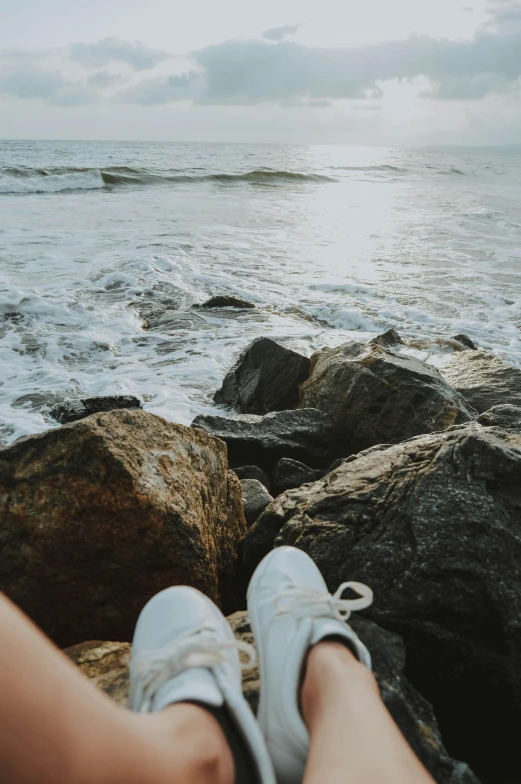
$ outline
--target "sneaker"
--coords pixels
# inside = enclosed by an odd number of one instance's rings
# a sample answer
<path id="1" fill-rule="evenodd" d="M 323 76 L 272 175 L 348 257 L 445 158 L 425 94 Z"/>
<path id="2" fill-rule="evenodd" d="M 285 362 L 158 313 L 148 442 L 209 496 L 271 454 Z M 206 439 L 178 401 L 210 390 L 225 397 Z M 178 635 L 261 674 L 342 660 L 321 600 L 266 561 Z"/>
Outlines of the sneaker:
<path id="1" fill-rule="evenodd" d="M 234 744 L 238 737 L 241 747 L 241 756 L 247 755 L 250 769 L 254 771 L 259 784 L 276 784 L 272 766 L 261 732 L 253 714 L 242 693 L 241 668 L 255 663 L 255 651 L 253 647 L 236 639 L 226 619 L 210 599 L 196 589 L 185 586 L 175 586 L 162 591 L 151 599 L 140 614 L 135 632 L 131 657 L 129 706 L 131 710 L 143 713 L 157 712 L 175 703 L 190 702 L 205 706 L 216 718 L 223 717 L 222 727 L 230 741 L 230 724 L 233 728 Z M 248 655 L 248 664 L 241 666 L 239 655 L 240 650 Z"/>
<path id="2" fill-rule="evenodd" d="M 303 776 L 309 749 L 309 735 L 299 708 L 299 697 L 306 657 L 311 647 L 326 637 L 343 641 L 363 664 L 371 669 L 371 660 L 369 652 L 346 622 L 351 612 L 368 607 L 372 601 L 372 591 L 365 585 L 355 582 L 343 583 L 334 595 L 329 594 L 324 579 L 312 559 L 300 549 L 284 546 L 271 551 L 258 566 L 248 587 L 248 610 L 251 627 L 256 642 L 260 671 L 260 695 L 258 720 L 267 745 L 279 784 L 299 784 Z M 342 599 L 343 592 L 348 588 L 352 589 L 361 596 L 355 599 Z"/>

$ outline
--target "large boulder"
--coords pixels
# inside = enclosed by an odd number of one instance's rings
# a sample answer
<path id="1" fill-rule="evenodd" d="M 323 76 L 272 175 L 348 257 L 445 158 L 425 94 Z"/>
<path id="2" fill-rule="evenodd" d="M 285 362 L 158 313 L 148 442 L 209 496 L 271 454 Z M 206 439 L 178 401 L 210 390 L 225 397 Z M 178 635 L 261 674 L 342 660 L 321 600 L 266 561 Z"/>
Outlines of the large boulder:
<path id="1" fill-rule="evenodd" d="M 0 588 L 61 646 L 92 638 L 130 640 L 141 606 L 156 592 L 172 584 L 185 583 L 197 587 L 219 603 L 231 593 L 237 542 L 246 531 L 239 480 L 228 470 L 226 446 L 202 431 L 170 423 L 159 417 L 140 411 L 123 410 L 94 415 L 71 425 L 19 440 L 0 454 Z"/>
<path id="2" fill-rule="evenodd" d="M 373 619 L 404 637 L 407 650 L 407 672 L 413 684 L 433 705 L 450 753 L 469 762 L 486 780 L 515 780 L 519 766 L 519 732 L 521 713 L 521 409 L 516 420 L 511 406 L 491 413 L 492 426 L 472 424 L 416 438 L 381 451 L 370 452 L 344 464 L 318 482 L 287 493 L 274 500 L 244 538 L 243 551 L 245 578 L 274 543 L 298 546 L 310 554 L 320 568 L 331 591 L 345 580 L 359 580 L 372 586 L 376 601 L 368 612 Z"/>
<path id="3" fill-rule="evenodd" d="M 230 465 L 254 464 L 269 471 L 280 458 L 287 457 L 306 462 L 315 467 L 327 467 L 338 454 L 335 432 L 328 417 L 323 413 L 315 409 L 306 409 L 271 413 L 264 416 L 248 415 L 235 419 L 211 415 L 200 415 L 193 420 L 192 427 L 202 429 L 225 442 L 228 447 Z"/>
<path id="4" fill-rule="evenodd" d="M 476 414 L 457 392 L 452 390 L 436 369 L 414 358 L 396 353 L 378 344 L 346 343 L 334 349 L 325 349 L 312 355 L 309 379 L 300 386 L 301 408 L 317 408 L 324 412 L 355 448 L 351 450 L 356 452 L 381 443 L 396 443 L 419 434 L 436 431 L 472 419 Z"/>
<path id="5" fill-rule="evenodd" d="M 221 388 L 214 395 L 215 402 L 229 405 L 241 413 L 254 414 L 261 414 L 293 408 L 298 402 L 298 385 L 307 378 L 310 362 L 308 358 L 293 351 L 268 338 L 262 337 L 253 341 L 239 359 L 235 367 L 226 375 Z"/>
<path id="6" fill-rule="evenodd" d="M 456 352 L 441 368 L 441 372 L 450 385 L 465 398 L 468 403 L 481 413 L 496 405 L 503 404 L 521 405 L 521 369 L 507 364 L 498 357 L 482 350 Z"/>
<path id="7" fill-rule="evenodd" d="M 112 396 L 102 396 L 87 398 L 68 400 L 57 405 L 50 409 L 49 416 L 61 424 L 67 424 L 86 417 L 94 413 L 98 413 L 118 409 L 134 409 L 142 407 L 142 402 L 138 397 L 127 395 L 116 395 Z"/>
<path id="8" fill-rule="evenodd" d="M 371 651 L 374 669 L 383 701 L 410 745 L 432 775 L 439 784 L 480 784 L 466 764 L 450 759 L 442 741 L 437 723 L 431 707 L 413 688 L 404 676 L 405 651 L 400 637 L 383 629 L 371 621 L 361 618 L 354 618 L 351 623 L 359 636 Z M 86 676 L 120 705 L 126 705 L 128 690 L 128 665 L 130 657 L 130 645 L 126 643 L 105 642 L 93 641 L 70 647 L 65 652 Z M 259 673 L 258 666 L 243 670 L 242 677 L 243 693 L 253 711 L 257 713 L 259 693 Z M 235 612 L 228 620 L 237 638 L 245 643 L 254 644 L 247 612 Z"/>

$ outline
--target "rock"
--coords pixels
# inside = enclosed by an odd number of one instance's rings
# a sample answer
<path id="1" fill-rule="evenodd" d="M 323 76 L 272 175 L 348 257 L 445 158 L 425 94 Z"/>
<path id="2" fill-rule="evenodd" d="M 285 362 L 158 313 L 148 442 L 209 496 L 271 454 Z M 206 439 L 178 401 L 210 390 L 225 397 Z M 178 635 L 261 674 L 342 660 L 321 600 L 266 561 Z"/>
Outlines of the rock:
<path id="1" fill-rule="evenodd" d="M 127 642 L 113 642 L 91 641 L 78 644 L 64 649 L 64 653 L 78 666 L 81 672 L 119 705 L 126 707 L 128 699 L 129 677 L 129 668 L 131 648 L 131 644 Z"/>
<path id="2" fill-rule="evenodd" d="M 483 426 L 498 427 L 513 431 L 521 434 L 521 407 L 508 404 L 504 404 L 495 406 L 481 414 L 476 421 Z"/>
<path id="3" fill-rule="evenodd" d="M 261 337 L 253 341 L 239 359 L 235 367 L 226 375 L 222 387 L 214 395 L 214 402 L 231 406 L 241 413 L 260 414 L 293 408 L 298 402 L 299 395 L 298 390 L 299 384 L 307 378 L 309 372 L 310 360 L 268 338 Z"/>
<path id="4" fill-rule="evenodd" d="M 377 345 L 365 345 L 348 343 L 334 349 L 327 349 L 312 355 L 310 377 L 300 387 L 302 408 L 317 408 L 325 413 L 352 446 L 350 452 L 356 452 L 381 443 L 396 443 L 419 434 L 440 430 L 469 420 L 476 414 L 462 397 L 450 387 L 435 368 L 411 357 L 403 356 Z"/>
<path id="5" fill-rule="evenodd" d="M 264 485 L 256 479 L 245 479 L 240 481 L 242 492 L 242 496 L 244 508 L 244 514 L 247 525 L 253 524 L 264 510 L 271 502 L 273 498 L 269 493 Z"/>
<path id="6" fill-rule="evenodd" d="M 521 370 L 504 362 L 496 356 L 482 350 L 458 352 L 452 355 L 448 361 L 440 368 L 443 375 L 450 385 L 460 393 L 471 406 L 481 413 L 494 406 L 501 404 L 521 405 Z"/>
<path id="7" fill-rule="evenodd" d="M 275 466 L 273 473 L 273 491 L 276 496 L 286 491 L 300 486 L 306 483 L 313 482 L 323 477 L 324 471 L 313 469 L 303 463 L 287 458 L 282 458 Z"/>
<path id="8" fill-rule="evenodd" d="M 392 446 L 392 444 L 379 444 L 351 455 L 346 458 L 340 458 L 333 462 L 326 472 L 328 474 L 333 471 L 341 465 L 351 462 L 359 458 L 368 454 L 371 454 L 385 450 Z"/>
<path id="9" fill-rule="evenodd" d="M 215 296 L 201 304 L 192 307 L 204 309 L 225 308 L 230 307 L 240 309 L 251 309 L 256 308 L 254 304 L 250 302 L 234 296 L 222 295 L 218 296 Z"/>
<path id="10" fill-rule="evenodd" d="M 102 412 L 119 409 L 134 409 L 142 407 L 142 402 L 138 397 L 127 395 L 118 395 L 114 396 L 103 396 L 73 400 L 69 400 L 57 405 L 50 409 L 49 416 L 61 424 L 67 424 L 84 418 L 94 413 Z"/>
<path id="11" fill-rule="evenodd" d="M 451 339 L 457 341 L 463 345 L 467 348 L 473 350 L 477 350 L 478 346 L 467 334 L 460 333 L 451 337 Z"/>
<path id="12" fill-rule="evenodd" d="M 183 583 L 195 586 L 219 603 L 234 591 L 232 580 L 236 565 L 236 543 L 246 531 L 239 480 L 227 468 L 226 446 L 201 431 L 177 425 L 140 410 L 123 410 L 93 415 L 76 423 L 19 440 L 0 453 L 0 588 L 61 646 L 93 638 L 130 640 L 139 611 L 150 596 L 169 585 Z"/>
<path id="13" fill-rule="evenodd" d="M 405 344 L 398 332 L 394 329 L 389 329 L 388 331 L 382 334 L 377 336 L 368 342 L 372 345 L 377 345 L 385 347 L 390 347 L 402 344 Z"/>
<path id="14" fill-rule="evenodd" d="M 405 652 L 401 639 L 366 619 L 356 618 L 350 621 L 356 632 L 371 651 L 374 669 L 383 701 L 412 748 L 439 784 L 480 784 L 467 765 L 450 759 L 443 745 L 438 727 L 431 706 L 412 687 L 403 674 L 405 658 Z M 128 664 L 130 656 L 130 645 L 126 643 L 94 642 L 80 644 L 64 651 L 77 664 L 82 672 L 119 704 L 126 705 L 128 689 Z M 257 666 L 243 670 L 242 677 L 243 693 L 253 711 L 257 713 L 259 693 L 259 671 Z M 253 637 L 246 612 L 237 612 L 227 618 L 238 639 L 253 645 Z"/>
<path id="15" fill-rule="evenodd" d="M 521 719 L 521 428 L 508 430 L 475 423 L 416 438 L 383 451 L 370 453 L 343 465 L 320 481 L 276 498 L 250 530 L 242 543 L 245 577 L 273 544 L 299 546 L 314 558 L 332 591 L 345 580 L 359 580 L 374 588 L 375 604 L 367 611 L 374 620 L 403 637 L 407 650 L 406 673 L 416 688 L 432 703 L 446 743 L 452 754 L 467 761 L 484 780 L 515 781 L 519 764 L 518 738 Z"/>
<path id="16" fill-rule="evenodd" d="M 246 479 L 257 479 L 269 492 L 271 485 L 269 475 L 259 467 L 254 465 L 249 465 L 245 466 L 239 466 L 237 467 L 233 466 L 232 469 L 239 479 L 239 480 Z"/>
<path id="17" fill-rule="evenodd" d="M 269 471 L 281 457 L 290 457 L 296 460 L 304 460 L 316 467 L 327 466 L 334 457 L 338 456 L 335 435 L 327 416 L 316 409 L 302 409 L 293 411 L 274 412 L 263 416 L 247 415 L 234 419 L 210 415 L 200 415 L 192 422 L 192 427 L 202 429 L 227 443 L 230 464 L 253 463 Z"/>

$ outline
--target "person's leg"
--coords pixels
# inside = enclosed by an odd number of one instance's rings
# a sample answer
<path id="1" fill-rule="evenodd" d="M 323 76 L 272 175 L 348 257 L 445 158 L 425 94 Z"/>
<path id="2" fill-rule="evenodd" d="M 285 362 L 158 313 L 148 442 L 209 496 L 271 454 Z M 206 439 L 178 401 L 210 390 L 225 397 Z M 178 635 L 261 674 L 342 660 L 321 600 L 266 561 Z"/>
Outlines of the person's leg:
<path id="1" fill-rule="evenodd" d="M 302 712 L 310 735 L 310 749 L 303 784 L 344 784 L 349 781 L 358 784 L 433 784 L 433 780 L 405 740 L 382 701 L 372 672 L 359 662 L 345 646 L 338 642 L 324 641 L 312 648 L 308 655 L 301 693 Z"/>
<path id="2" fill-rule="evenodd" d="M 2 784 L 92 784 L 231 784 L 234 779 L 234 762 L 224 735 L 216 719 L 203 708 L 185 703 L 175 704 L 158 713 L 142 715 L 120 708 L 81 675 L 67 658 L 8 600 L 0 594 L 0 765 Z"/>

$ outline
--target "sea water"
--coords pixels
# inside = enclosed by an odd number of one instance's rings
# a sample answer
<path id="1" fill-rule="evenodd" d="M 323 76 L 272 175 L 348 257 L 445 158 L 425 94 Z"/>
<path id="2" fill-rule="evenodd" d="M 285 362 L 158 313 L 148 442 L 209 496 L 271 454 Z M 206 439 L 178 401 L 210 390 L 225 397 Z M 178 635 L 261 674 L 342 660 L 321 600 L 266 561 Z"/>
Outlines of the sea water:
<path id="1" fill-rule="evenodd" d="M 176 422 L 189 423 L 196 414 L 217 410 L 211 397 L 243 348 L 257 336 L 269 336 L 309 355 L 320 347 L 373 336 L 392 327 L 414 342 L 417 357 L 439 364 L 455 347 L 447 338 L 462 332 L 509 362 L 521 366 L 521 148 L 401 150 L 359 147 L 97 142 L 2 141 L 0 149 L 0 433 L 4 443 L 54 426 L 46 413 L 52 404 L 71 397 L 129 393 L 143 398 L 145 409 Z M 235 295 L 256 305 L 251 310 L 199 310 L 193 306 L 217 294 Z"/>

